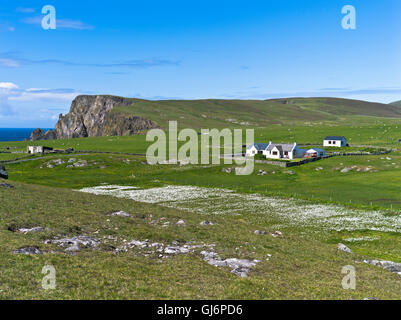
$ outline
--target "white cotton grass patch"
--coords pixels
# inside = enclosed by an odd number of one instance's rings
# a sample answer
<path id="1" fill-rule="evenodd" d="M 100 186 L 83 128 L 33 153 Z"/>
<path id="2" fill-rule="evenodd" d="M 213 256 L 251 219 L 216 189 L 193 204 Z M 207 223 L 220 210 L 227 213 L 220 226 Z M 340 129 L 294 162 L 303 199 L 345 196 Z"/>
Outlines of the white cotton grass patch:
<path id="1" fill-rule="evenodd" d="M 379 238 L 373 237 L 359 237 L 357 238 L 348 238 L 343 240 L 346 242 L 370 242 L 374 241 L 379 240 Z"/>
<path id="2" fill-rule="evenodd" d="M 296 226 L 302 226 L 310 228 L 322 228 L 339 231 L 349 231 L 366 230 L 386 232 L 396 232 L 401 233 L 401 215 L 387 215 L 383 212 L 377 211 L 366 211 L 347 208 L 335 205 L 321 204 L 314 204 L 307 201 L 292 199 L 283 199 L 265 196 L 258 194 L 242 194 L 226 189 L 196 187 L 192 186 L 168 186 L 146 189 L 124 186 L 109 185 L 83 189 L 79 191 L 99 195 L 108 195 L 140 202 L 153 203 L 172 208 L 194 212 L 201 214 L 230 215 L 253 214 L 266 214 L 266 217 L 275 217 L 287 225 Z"/>
<path id="3" fill-rule="evenodd" d="M 98 195 L 111 195 L 120 198 L 124 198 L 140 202 L 151 203 L 160 203 L 174 201 L 185 201 L 197 199 L 206 199 L 210 197 L 220 197 L 224 194 L 233 192 L 229 190 L 219 189 L 211 189 L 188 186 L 170 186 L 147 189 L 140 189 L 126 186 L 122 187 L 112 185 L 110 186 L 103 186 L 90 188 L 86 188 L 79 190 L 82 192 L 90 193 Z"/>

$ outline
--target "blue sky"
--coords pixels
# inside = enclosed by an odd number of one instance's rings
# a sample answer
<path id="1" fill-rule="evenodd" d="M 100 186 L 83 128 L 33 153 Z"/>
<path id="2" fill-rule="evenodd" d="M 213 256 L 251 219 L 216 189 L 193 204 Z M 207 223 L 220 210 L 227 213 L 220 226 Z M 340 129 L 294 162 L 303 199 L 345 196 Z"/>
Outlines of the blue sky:
<path id="1" fill-rule="evenodd" d="M 2 0 L 0 4 L 0 127 L 53 127 L 59 114 L 68 112 L 72 99 L 79 94 L 109 94 L 150 99 L 180 98 L 185 99 L 211 98 L 246 99 L 263 99 L 294 96 L 332 96 L 383 102 L 401 100 L 401 0 L 356 0 L 338 1 L 298 0 L 228 1 L 224 0 L 150 1 L 129 1 L 59 0 L 33 1 Z M 43 30 L 41 26 L 43 5 L 52 5 L 56 8 L 57 30 Z M 343 30 L 341 23 L 343 16 L 341 10 L 344 5 L 352 5 L 356 8 L 357 30 Z"/>

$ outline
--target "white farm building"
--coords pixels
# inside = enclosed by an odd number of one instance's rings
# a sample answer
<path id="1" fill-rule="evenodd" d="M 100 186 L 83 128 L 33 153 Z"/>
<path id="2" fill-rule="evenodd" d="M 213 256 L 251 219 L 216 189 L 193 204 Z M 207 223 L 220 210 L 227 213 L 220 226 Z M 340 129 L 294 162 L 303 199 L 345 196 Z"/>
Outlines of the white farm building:
<path id="1" fill-rule="evenodd" d="M 345 137 L 343 136 L 328 136 L 324 139 L 323 146 L 328 147 L 346 147 L 347 145 L 347 141 Z"/>
<path id="2" fill-rule="evenodd" d="M 262 153 L 267 157 L 265 158 L 276 159 L 287 159 L 291 160 L 295 158 L 303 158 L 306 152 L 306 150 L 300 149 L 297 143 L 289 144 L 277 144 L 270 142 L 268 146 L 264 152 Z"/>

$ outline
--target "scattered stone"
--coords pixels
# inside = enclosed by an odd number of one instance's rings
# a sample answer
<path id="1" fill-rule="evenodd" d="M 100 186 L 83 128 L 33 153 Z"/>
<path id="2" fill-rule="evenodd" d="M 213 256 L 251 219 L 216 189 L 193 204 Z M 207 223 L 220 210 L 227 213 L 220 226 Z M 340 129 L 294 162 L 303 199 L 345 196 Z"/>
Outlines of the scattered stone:
<path id="1" fill-rule="evenodd" d="M 184 220 L 179 220 L 176 224 L 176 225 L 181 226 L 185 226 L 186 224 Z"/>
<path id="2" fill-rule="evenodd" d="M 353 254 L 351 253 L 353 253 L 351 249 L 350 249 L 345 245 L 341 243 L 340 242 L 337 246 L 337 249 L 344 252 L 349 253 Z"/>
<path id="3" fill-rule="evenodd" d="M 78 237 L 67 238 L 55 240 L 47 240 L 43 243 L 48 244 L 57 244 L 62 247 L 64 248 L 68 247 L 65 251 L 69 252 L 73 252 L 80 251 L 81 246 L 85 247 L 86 248 L 97 248 L 99 244 L 99 241 L 87 236 L 76 236 Z"/>
<path id="4" fill-rule="evenodd" d="M 79 243 L 75 244 L 65 249 L 66 252 L 79 252 L 81 249 L 79 244 L 77 244 Z"/>
<path id="5" fill-rule="evenodd" d="M 79 167 L 77 168 L 85 167 L 89 164 L 88 163 L 86 160 L 80 160 L 72 165 L 75 167 Z"/>
<path id="6" fill-rule="evenodd" d="M 218 254 L 214 252 L 202 251 L 201 254 L 207 262 L 211 265 L 218 267 L 229 267 L 232 273 L 237 275 L 243 278 L 246 278 L 252 267 L 256 266 L 257 263 L 261 261 L 257 260 L 251 260 L 232 258 L 224 260 L 221 259 Z"/>
<path id="7" fill-rule="evenodd" d="M 20 233 L 26 234 L 32 232 L 41 232 L 45 229 L 41 227 L 35 227 L 33 228 L 21 228 L 16 230 L 15 232 Z"/>
<path id="8" fill-rule="evenodd" d="M 68 161 L 68 163 L 72 163 L 76 161 L 76 158 L 70 158 Z"/>
<path id="9" fill-rule="evenodd" d="M 323 170 L 323 167 L 319 167 L 315 168 L 316 171 L 320 171 Z"/>
<path id="10" fill-rule="evenodd" d="M 397 263 L 390 261 L 369 260 L 364 260 L 363 262 L 368 264 L 380 267 L 391 272 L 396 273 L 399 275 L 401 275 L 401 263 Z"/>
<path id="11" fill-rule="evenodd" d="M 268 233 L 265 231 L 256 230 L 255 229 L 254 234 L 259 235 L 265 235 Z"/>
<path id="12" fill-rule="evenodd" d="M 276 238 L 279 237 L 283 237 L 283 233 L 279 231 L 274 231 L 276 232 L 272 233 L 272 236 Z"/>
<path id="13" fill-rule="evenodd" d="M 199 224 L 202 225 L 214 225 L 217 223 L 210 221 L 203 221 Z"/>
<path id="14" fill-rule="evenodd" d="M 133 248 L 131 247 L 136 247 L 145 248 L 149 247 L 149 240 L 147 239 L 144 241 L 133 240 L 127 243 L 127 246 Z"/>
<path id="15" fill-rule="evenodd" d="M 259 170 L 259 171 L 258 175 L 262 175 L 263 176 L 267 175 L 267 172 L 263 170 Z"/>
<path id="16" fill-rule="evenodd" d="M 164 253 L 167 254 L 186 254 L 190 252 L 190 250 L 185 246 L 181 247 L 177 246 L 170 246 L 172 247 L 167 247 L 164 249 Z"/>
<path id="17" fill-rule="evenodd" d="M 54 166 L 58 166 L 64 164 L 65 162 L 61 159 L 54 159 L 56 160 L 51 160 L 46 163 L 46 166 L 49 168 L 54 168 Z"/>
<path id="18" fill-rule="evenodd" d="M 14 189 L 15 187 L 12 185 L 6 183 L 2 183 L 1 182 L 0 187 L 2 187 L 10 189 Z"/>
<path id="19" fill-rule="evenodd" d="M 173 241 L 171 245 L 167 246 L 162 243 L 151 243 L 147 238 L 145 241 L 133 240 L 124 244 L 124 245 L 116 249 L 115 252 L 119 253 L 120 252 L 126 252 L 130 249 L 136 248 L 143 249 L 150 249 L 146 253 L 146 255 L 158 253 L 158 257 L 166 257 L 165 255 L 187 254 L 194 251 L 195 248 L 204 247 L 201 245 L 186 245 L 180 246 L 177 241 Z"/>
<path id="20" fill-rule="evenodd" d="M 216 259 L 214 258 L 218 259 L 219 258 L 218 254 L 214 252 L 203 251 L 202 250 L 201 255 L 203 255 L 205 260 Z"/>
<path id="21" fill-rule="evenodd" d="M 379 298 L 373 297 L 367 297 L 369 298 L 364 298 L 365 301 L 373 300 L 371 301 L 377 300 L 381 300 Z"/>
<path id="22" fill-rule="evenodd" d="M 353 169 L 349 168 L 345 168 L 341 170 L 341 173 L 347 173 L 351 171 Z"/>
<path id="23" fill-rule="evenodd" d="M 123 211 L 119 211 L 117 212 L 111 213 L 111 216 L 119 216 L 126 217 L 130 217 L 132 216 L 128 213 Z"/>
<path id="24" fill-rule="evenodd" d="M 14 254 L 24 254 L 28 255 L 35 254 L 43 254 L 43 252 L 37 247 L 24 247 L 26 248 L 21 248 L 13 251 Z"/>

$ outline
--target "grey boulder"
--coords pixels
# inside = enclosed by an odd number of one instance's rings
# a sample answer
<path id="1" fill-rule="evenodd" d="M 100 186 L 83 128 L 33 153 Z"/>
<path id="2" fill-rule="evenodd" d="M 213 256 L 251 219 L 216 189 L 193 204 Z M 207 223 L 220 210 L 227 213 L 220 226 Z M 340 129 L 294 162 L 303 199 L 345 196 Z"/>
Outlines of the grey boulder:
<path id="1" fill-rule="evenodd" d="M 132 216 L 128 213 L 123 211 L 117 211 L 119 212 L 115 212 L 111 213 L 111 216 L 117 216 L 126 217 L 130 217 Z"/>
<path id="2" fill-rule="evenodd" d="M 13 251 L 14 254 L 24 254 L 28 255 L 35 254 L 43 254 L 43 253 L 39 248 L 35 247 L 24 247 L 26 248 L 21 248 Z"/>
<path id="3" fill-rule="evenodd" d="M 8 179 L 8 173 L 7 173 L 5 168 L 1 163 L 0 165 L 0 178 L 7 179 Z"/>
<path id="4" fill-rule="evenodd" d="M 351 253 L 353 253 L 348 247 L 341 243 L 340 242 L 337 246 L 337 249 L 344 252 L 349 253 L 353 254 Z"/>

